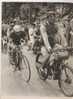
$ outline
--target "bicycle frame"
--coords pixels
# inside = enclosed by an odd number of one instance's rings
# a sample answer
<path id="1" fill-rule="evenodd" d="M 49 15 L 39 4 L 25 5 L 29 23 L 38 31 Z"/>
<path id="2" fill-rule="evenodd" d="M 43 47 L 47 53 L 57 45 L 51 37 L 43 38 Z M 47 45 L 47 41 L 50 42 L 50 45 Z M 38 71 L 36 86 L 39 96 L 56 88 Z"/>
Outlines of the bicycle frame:
<path id="1" fill-rule="evenodd" d="M 23 55 L 22 56 L 21 45 L 16 45 L 14 49 L 15 54 L 14 59 L 15 66 L 17 67 L 20 63 L 20 61 L 19 63 L 20 59 L 22 59 Z"/>

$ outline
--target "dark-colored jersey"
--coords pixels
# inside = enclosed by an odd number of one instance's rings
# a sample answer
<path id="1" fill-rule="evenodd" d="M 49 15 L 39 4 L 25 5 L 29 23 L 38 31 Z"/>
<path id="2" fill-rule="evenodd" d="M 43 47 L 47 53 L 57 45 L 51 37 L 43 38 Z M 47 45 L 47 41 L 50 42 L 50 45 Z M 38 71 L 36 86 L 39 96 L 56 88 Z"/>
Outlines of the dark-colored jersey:
<path id="1" fill-rule="evenodd" d="M 20 44 L 20 40 L 23 39 L 24 39 L 24 32 L 20 31 L 21 32 L 12 32 L 10 35 L 11 40 L 12 39 L 14 44 L 19 45 Z"/>
<path id="2" fill-rule="evenodd" d="M 57 29 L 55 25 L 53 24 L 48 24 L 50 25 L 46 24 L 46 28 L 48 37 L 48 39 L 52 48 L 55 44 L 55 36 L 57 32 Z"/>

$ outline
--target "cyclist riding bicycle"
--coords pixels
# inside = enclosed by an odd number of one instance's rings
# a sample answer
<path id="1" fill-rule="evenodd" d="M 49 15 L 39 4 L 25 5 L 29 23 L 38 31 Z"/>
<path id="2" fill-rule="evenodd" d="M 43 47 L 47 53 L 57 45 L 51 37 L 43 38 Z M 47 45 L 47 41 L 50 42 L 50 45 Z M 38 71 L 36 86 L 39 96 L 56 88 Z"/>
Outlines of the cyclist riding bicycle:
<path id="1" fill-rule="evenodd" d="M 67 46 L 67 43 L 65 38 L 63 34 L 61 33 L 60 32 L 58 36 L 58 28 L 56 28 L 55 21 L 54 13 L 49 14 L 52 15 L 47 17 L 47 18 L 44 17 L 41 22 L 40 27 L 40 31 L 45 47 L 47 50 L 47 52 L 51 53 L 49 52 L 53 49 L 62 49 L 62 48 Z M 49 60 L 50 62 L 50 66 L 52 66 L 54 62 L 54 59 L 57 59 L 62 58 L 69 55 L 68 54 L 66 51 L 66 53 L 64 52 L 58 52 L 58 56 L 57 53 L 53 53 L 50 58 Z M 45 60 L 47 59 L 48 55 L 47 53 Z M 43 72 L 44 72 L 43 68 L 44 68 L 43 66 L 42 71 Z M 44 62 L 45 64 L 45 61 Z"/>
<path id="2" fill-rule="evenodd" d="M 15 56 L 15 55 L 14 51 L 16 46 L 21 44 L 21 39 L 23 42 L 24 38 L 24 32 L 19 21 L 17 21 L 13 27 L 10 33 L 9 38 L 9 52 L 11 56 L 12 58 L 13 56 L 12 60 L 13 60 Z M 12 63 L 14 66 L 14 62 L 12 61 L 11 61 L 11 65 Z"/>

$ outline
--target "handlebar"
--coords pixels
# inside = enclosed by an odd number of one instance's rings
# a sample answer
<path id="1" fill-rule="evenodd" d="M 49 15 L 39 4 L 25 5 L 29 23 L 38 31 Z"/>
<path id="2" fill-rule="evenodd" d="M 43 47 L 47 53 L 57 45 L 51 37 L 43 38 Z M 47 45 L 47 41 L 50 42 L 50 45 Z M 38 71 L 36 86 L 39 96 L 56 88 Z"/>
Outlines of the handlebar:
<path id="1" fill-rule="evenodd" d="M 67 47 L 59 49 L 54 49 L 49 52 L 49 54 L 52 54 L 53 52 L 64 51 L 73 52 L 73 47 Z"/>

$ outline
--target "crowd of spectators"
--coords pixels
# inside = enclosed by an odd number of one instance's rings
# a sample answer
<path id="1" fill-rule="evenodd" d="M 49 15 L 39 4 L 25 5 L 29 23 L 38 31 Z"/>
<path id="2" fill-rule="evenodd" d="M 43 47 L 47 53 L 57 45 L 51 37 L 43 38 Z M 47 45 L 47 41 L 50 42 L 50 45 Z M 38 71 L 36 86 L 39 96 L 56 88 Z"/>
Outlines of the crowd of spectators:
<path id="1" fill-rule="evenodd" d="M 2 39 L 5 39 L 6 35 L 8 37 L 13 29 L 13 28 L 17 31 L 21 30 L 21 32 L 22 30 L 24 34 L 24 38 L 26 43 L 29 47 L 29 49 L 33 49 L 33 46 L 35 42 L 35 36 L 36 34 L 40 34 L 40 27 L 42 23 L 43 25 L 43 21 L 45 24 L 45 20 L 47 20 L 46 16 L 48 15 L 46 14 L 42 14 L 39 18 L 35 19 L 35 21 L 30 23 L 26 20 L 20 19 L 20 17 L 18 16 L 14 18 L 10 17 L 9 19 L 2 20 Z M 59 14 L 58 16 L 56 12 L 54 18 L 55 16 L 55 25 L 57 28 L 58 33 L 57 34 L 57 39 L 59 39 L 60 43 L 63 44 L 66 42 L 68 45 L 69 46 L 73 47 L 73 18 L 69 19 L 69 17 L 68 17 L 69 15 L 63 16 L 65 17 L 60 17 Z M 49 22 L 52 21 L 53 17 L 51 20 L 51 13 L 47 16 L 49 16 Z M 50 28 L 51 30 L 54 29 L 50 26 L 46 28 Z"/>

